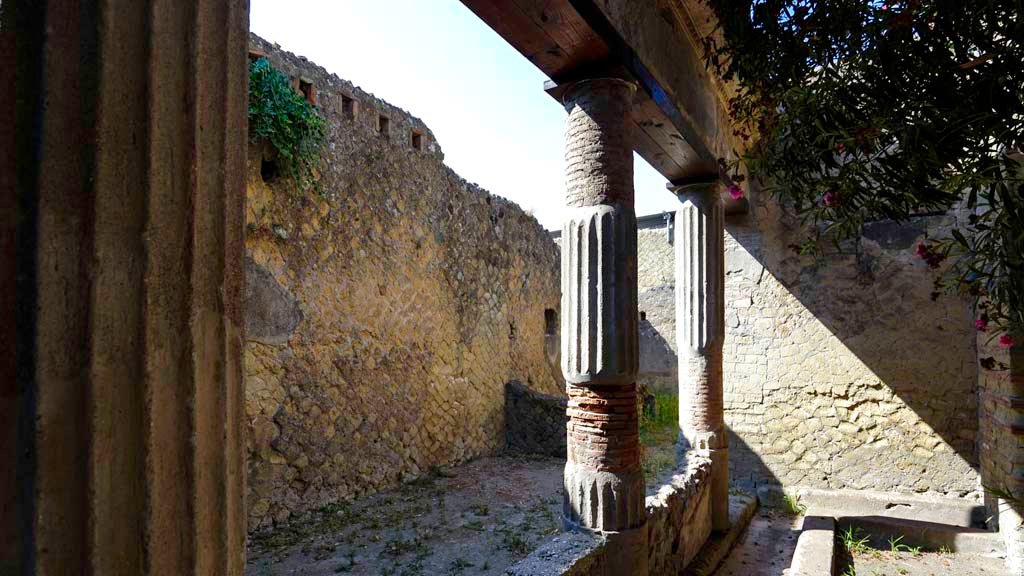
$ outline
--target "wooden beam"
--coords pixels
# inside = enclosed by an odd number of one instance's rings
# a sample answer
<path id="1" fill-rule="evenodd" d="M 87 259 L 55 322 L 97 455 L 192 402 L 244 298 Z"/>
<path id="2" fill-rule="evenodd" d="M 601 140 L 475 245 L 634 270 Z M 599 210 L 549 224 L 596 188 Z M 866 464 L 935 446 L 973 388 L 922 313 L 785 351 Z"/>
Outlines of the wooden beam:
<path id="1" fill-rule="evenodd" d="M 544 89 L 561 102 L 563 88 L 576 80 L 604 75 L 636 81 L 640 88 L 630 117 L 636 133 L 635 149 L 669 181 L 709 174 L 719 174 L 719 159 L 733 156 L 732 142 L 722 136 L 730 131 L 722 111 L 719 86 L 713 85 L 693 47 L 693 31 L 680 25 L 678 5 L 690 0 L 666 0 L 647 2 L 636 0 L 463 0 L 464 4 L 550 78 Z M 675 2 L 672 10 L 658 12 L 664 1 Z M 644 38 L 649 32 L 654 40 Z"/>

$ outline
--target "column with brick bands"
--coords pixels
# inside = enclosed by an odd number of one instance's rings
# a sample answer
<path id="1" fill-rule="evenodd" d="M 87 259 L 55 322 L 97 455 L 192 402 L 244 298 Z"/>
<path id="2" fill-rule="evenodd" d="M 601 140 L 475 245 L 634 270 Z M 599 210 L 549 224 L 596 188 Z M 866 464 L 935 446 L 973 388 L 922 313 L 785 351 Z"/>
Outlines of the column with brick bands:
<path id="1" fill-rule="evenodd" d="M 709 456 L 712 461 L 712 524 L 715 531 L 728 528 L 728 446 L 723 407 L 722 356 L 724 337 L 724 213 L 717 177 L 683 183 L 673 188 L 683 204 L 676 213 L 676 284 L 677 342 L 679 353 L 679 447 L 681 455 L 693 449 Z"/>
<path id="2" fill-rule="evenodd" d="M 566 155 L 568 216 L 562 233 L 562 367 L 568 388 L 568 443 L 565 473 L 564 521 L 568 528 L 594 531 L 608 537 L 610 574 L 647 573 L 647 536 L 645 512 L 645 486 L 640 463 L 635 379 L 638 369 L 636 219 L 633 204 L 632 144 L 629 137 L 627 116 L 635 85 L 615 78 L 581 81 L 568 89 L 565 100 L 568 113 Z"/>

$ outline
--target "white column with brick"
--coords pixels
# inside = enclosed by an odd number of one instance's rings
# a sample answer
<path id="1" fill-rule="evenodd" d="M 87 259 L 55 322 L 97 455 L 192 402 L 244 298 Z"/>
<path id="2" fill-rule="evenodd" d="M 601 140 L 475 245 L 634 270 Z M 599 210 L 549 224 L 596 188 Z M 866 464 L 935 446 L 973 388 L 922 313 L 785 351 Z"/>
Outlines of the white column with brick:
<path id="1" fill-rule="evenodd" d="M 570 210 L 562 232 L 562 366 L 569 396 L 567 461 L 564 478 L 564 520 L 567 528 L 588 530 L 608 537 L 608 575 L 647 574 L 647 537 L 644 480 L 640 464 L 635 377 L 638 369 L 636 219 L 634 209 L 632 149 L 627 116 L 635 85 L 618 79 L 593 79 L 570 85 L 564 99 L 568 114 L 566 148 L 567 204 Z"/>
<path id="2" fill-rule="evenodd" d="M 711 512 L 713 530 L 720 531 L 728 528 L 728 446 L 723 407 L 722 355 L 724 338 L 724 210 L 721 198 L 721 186 L 717 178 L 711 177 L 674 183 L 670 187 L 683 204 L 676 213 L 676 227 L 675 232 L 677 343 L 679 354 L 679 448 L 681 456 L 692 450 L 706 455 L 712 460 Z"/>

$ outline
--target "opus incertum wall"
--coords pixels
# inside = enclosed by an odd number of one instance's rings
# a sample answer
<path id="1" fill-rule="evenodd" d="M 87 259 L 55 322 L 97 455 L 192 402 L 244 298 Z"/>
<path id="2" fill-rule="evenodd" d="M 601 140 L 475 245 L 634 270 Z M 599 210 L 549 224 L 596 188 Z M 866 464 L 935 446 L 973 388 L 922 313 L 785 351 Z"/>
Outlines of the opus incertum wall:
<path id="1" fill-rule="evenodd" d="M 726 338 L 724 352 L 725 417 L 730 431 L 730 467 L 732 482 L 748 487 L 771 484 L 849 489 L 891 490 L 977 496 L 980 491 L 977 454 L 978 412 L 975 339 L 968 303 L 944 294 L 932 301 L 933 273 L 914 254 L 914 245 L 927 232 L 934 236 L 949 227 L 952 216 L 923 216 L 902 225 L 882 222 L 868 224 L 860 241 L 818 260 L 797 255 L 790 246 L 801 239 L 770 204 L 755 202 L 749 214 L 726 219 Z M 656 389 L 674 391 L 676 383 L 673 231 L 672 214 L 639 217 L 638 252 L 641 351 L 639 380 Z"/>
<path id="2" fill-rule="evenodd" d="M 550 346 L 559 308 L 558 251 L 536 220 L 516 206 L 462 180 L 442 163 L 443 156 L 430 130 L 414 117 L 370 95 L 308 61 L 251 36 L 250 52 L 265 56 L 314 99 L 327 120 L 328 132 L 320 181 L 322 193 L 297 193 L 284 175 L 274 178 L 273 157 L 257 144 L 250 148 L 247 194 L 247 343 L 245 357 L 249 435 L 249 527 L 257 528 L 322 505 L 375 492 L 440 465 L 449 465 L 505 448 L 505 383 L 515 379 L 537 392 L 565 397 L 555 346 Z"/>

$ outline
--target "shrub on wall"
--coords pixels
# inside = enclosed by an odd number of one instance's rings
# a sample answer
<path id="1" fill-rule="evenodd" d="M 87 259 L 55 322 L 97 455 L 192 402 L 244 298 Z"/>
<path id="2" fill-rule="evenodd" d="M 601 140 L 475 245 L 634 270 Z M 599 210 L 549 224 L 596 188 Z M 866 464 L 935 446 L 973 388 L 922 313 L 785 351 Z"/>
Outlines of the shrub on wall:
<path id="1" fill-rule="evenodd" d="M 326 136 L 325 121 L 314 106 L 292 88 L 288 77 L 276 69 L 263 57 L 250 63 L 248 114 L 250 139 L 254 142 L 264 139 L 270 143 L 277 153 L 278 164 L 292 177 L 299 190 L 306 190 L 316 186 L 316 168 L 320 158 L 320 150 Z"/>

